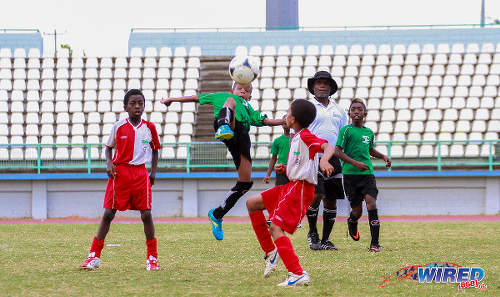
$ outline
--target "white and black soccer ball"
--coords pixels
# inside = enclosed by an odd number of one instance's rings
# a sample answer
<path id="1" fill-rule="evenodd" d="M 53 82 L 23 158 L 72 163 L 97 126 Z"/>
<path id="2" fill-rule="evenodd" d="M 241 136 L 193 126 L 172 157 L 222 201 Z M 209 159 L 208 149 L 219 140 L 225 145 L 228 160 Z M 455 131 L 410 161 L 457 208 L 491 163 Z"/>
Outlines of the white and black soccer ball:
<path id="1" fill-rule="evenodd" d="M 259 73 L 260 62 L 257 58 L 250 56 L 235 56 L 231 61 L 229 65 L 229 73 L 231 78 L 236 82 L 243 84 L 249 84 L 258 77 Z"/>

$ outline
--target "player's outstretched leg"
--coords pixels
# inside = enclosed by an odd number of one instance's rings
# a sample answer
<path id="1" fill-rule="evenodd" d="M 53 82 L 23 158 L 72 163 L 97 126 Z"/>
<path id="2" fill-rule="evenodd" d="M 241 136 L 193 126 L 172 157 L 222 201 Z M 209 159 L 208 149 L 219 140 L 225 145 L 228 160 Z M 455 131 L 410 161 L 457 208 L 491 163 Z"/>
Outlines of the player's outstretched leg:
<path id="1" fill-rule="evenodd" d="M 212 226 L 212 232 L 214 236 L 217 240 L 223 240 L 223 231 L 222 226 L 223 218 L 228 211 L 233 208 L 237 201 L 247 192 L 252 188 L 253 182 L 247 182 L 237 181 L 236 185 L 227 193 L 224 202 L 218 207 L 209 211 L 208 216 Z"/>
<path id="2" fill-rule="evenodd" d="M 216 209 L 211 209 L 208 213 L 208 217 L 211 223 L 212 229 L 212 233 L 214 237 L 218 240 L 223 240 L 224 232 L 223 234 L 222 223 L 222 218 L 220 219 L 216 219 L 213 214 L 215 210 Z"/>

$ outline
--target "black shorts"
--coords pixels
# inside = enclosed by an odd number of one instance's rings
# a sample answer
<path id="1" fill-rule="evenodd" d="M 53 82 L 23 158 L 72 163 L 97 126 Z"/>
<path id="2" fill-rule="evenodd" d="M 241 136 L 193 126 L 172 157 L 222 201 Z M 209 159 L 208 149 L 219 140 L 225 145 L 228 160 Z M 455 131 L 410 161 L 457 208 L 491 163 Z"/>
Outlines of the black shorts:
<path id="1" fill-rule="evenodd" d="M 318 175 L 318 183 L 315 188 L 315 193 L 324 195 L 326 199 L 331 200 L 337 199 L 337 200 L 345 198 L 344 191 L 341 178 L 337 178 L 329 177 L 324 176 L 319 168 Z M 341 172 L 341 164 L 338 158 L 332 157 L 328 162 L 334 167 L 334 171 L 333 176 Z"/>
<path id="2" fill-rule="evenodd" d="M 250 151 L 251 144 L 249 135 L 247 131 L 240 121 L 235 121 L 234 137 L 228 140 L 223 141 L 231 155 L 237 170 L 239 168 L 241 161 L 241 155 L 245 156 L 251 163 L 252 161 Z M 217 120 L 214 120 L 214 129 L 216 132 L 218 128 L 217 124 Z"/>
<path id="3" fill-rule="evenodd" d="M 378 190 L 376 184 L 376 180 L 374 175 L 349 175 L 343 174 L 343 180 L 345 192 L 349 201 L 350 201 L 351 208 L 360 205 L 364 199 L 365 195 L 370 195 L 376 199 L 378 194 Z"/>
<path id="4" fill-rule="evenodd" d="M 275 184 L 276 186 L 281 185 L 282 185 L 286 184 L 290 182 L 288 178 L 285 173 L 281 174 L 276 174 L 276 179 Z"/>

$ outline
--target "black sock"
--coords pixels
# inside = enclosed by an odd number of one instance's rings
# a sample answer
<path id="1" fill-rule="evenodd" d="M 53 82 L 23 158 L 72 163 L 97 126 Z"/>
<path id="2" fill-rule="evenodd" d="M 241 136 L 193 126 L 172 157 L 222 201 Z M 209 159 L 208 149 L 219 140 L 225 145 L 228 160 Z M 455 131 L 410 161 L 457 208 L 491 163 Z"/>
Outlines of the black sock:
<path id="1" fill-rule="evenodd" d="M 233 208 L 236 203 L 252 186 L 253 182 L 238 182 L 236 186 L 231 189 L 226 195 L 224 202 L 218 207 L 214 209 L 213 216 L 218 220 L 222 219 L 229 210 Z"/>
<path id="2" fill-rule="evenodd" d="M 371 244 L 373 245 L 377 245 L 379 244 L 379 240 L 380 222 L 378 218 L 378 214 L 377 209 L 373 209 L 375 210 L 370 210 L 368 211 L 369 219 L 369 223 L 372 240 L 371 238 Z"/>
<path id="3" fill-rule="evenodd" d="M 231 109 L 227 107 L 224 107 L 220 109 L 217 119 L 217 126 L 219 127 L 222 125 L 231 125 L 231 124 L 233 120 L 234 113 Z"/>
<path id="4" fill-rule="evenodd" d="M 322 241 L 327 241 L 329 238 L 334 224 L 336 220 L 336 216 L 337 214 L 336 209 L 327 209 L 325 208 L 323 212 L 323 234 Z"/>
<path id="5" fill-rule="evenodd" d="M 309 207 L 306 213 L 309 225 L 309 233 L 318 233 L 317 230 L 317 224 L 318 208 L 315 208 Z"/>
<path id="6" fill-rule="evenodd" d="M 348 219 L 351 223 L 357 223 L 359 218 L 354 216 L 351 210 L 350 215 Z"/>

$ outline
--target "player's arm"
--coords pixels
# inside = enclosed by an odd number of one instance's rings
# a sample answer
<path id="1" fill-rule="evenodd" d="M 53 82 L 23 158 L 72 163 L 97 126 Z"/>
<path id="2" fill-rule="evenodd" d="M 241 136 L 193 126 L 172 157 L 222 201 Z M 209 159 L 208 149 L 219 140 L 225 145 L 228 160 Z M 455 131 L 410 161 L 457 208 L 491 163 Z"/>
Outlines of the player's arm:
<path id="1" fill-rule="evenodd" d="M 114 178 L 116 174 L 116 169 L 113 163 L 112 162 L 112 147 L 110 147 L 106 146 L 105 150 L 105 154 L 107 165 L 106 171 L 109 177 L 114 179 Z"/>
<path id="2" fill-rule="evenodd" d="M 370 155 L 377 158 L 383 159 L 385 162 L 385 166 L 388 168 L 392 167 L 391 166 L 392 160 L 387 156 L 381 153 L 374 148 L 370 148 L 369 151 Z"/>
<path id="3" fill-rule="evenodd" d="M 321 148 L 323 151 L 323 155 L 320 160 L 320 164 L 319 164 L 321 171 L 325 173 L 329 178 L 333 172 L 334 168 L 333 167 L 329 162 L 329 161 L 334 154 L 335 150 L 328 142 L 325 142 L 321 144 Z"/>
<path id="4" fill-rule="evenodd" d="M 158 150 L 153 150 L 152 153 L 151 169 L 150 176 L 150 181 L 151 185 L 154 185 L 157 168 L 158 161 L 158 157 L 159 155 Z"/>
<path id="5" fill-rule="evenodd" d="M 169 106 L 174 102 L 186 103 L 191 102 L 198 102 L 199 100 L 199 99 L 197 95 L 193 95 L 191 96 L 175 97 L 167 98 L 163 98 L 161 99 L 161 103 L 166 104 L 164 105 Z"/>
<path id="6" fill-rule="evenodd" d="M 274 126 L 283 125 L 284 121 L 283 119 L 274 119 L 264 118 L 262 122 L 265 125 L 270 126 Z"/>
<path id="7" fill-rule="evenodd" d="M 338 145 L 337 144 L 335 151 L 335 156 L 342 160 L 343 161 L 351 164 L 361 171 L 368 170 L 369 168 L 369 166 L 368 165 L 364 163 L 353 159 L 343 152 L 343 148 Z"/>
<path id="8" fill-rule="evenodd" d="M 270 176 L 272 172 L 277 161 L 277 155 L 273 154 L 270 160 L 270 162 L 267 170 L 266 175 L 263 180 L 263 182 L 267 184 L 270 180 Z"/>

